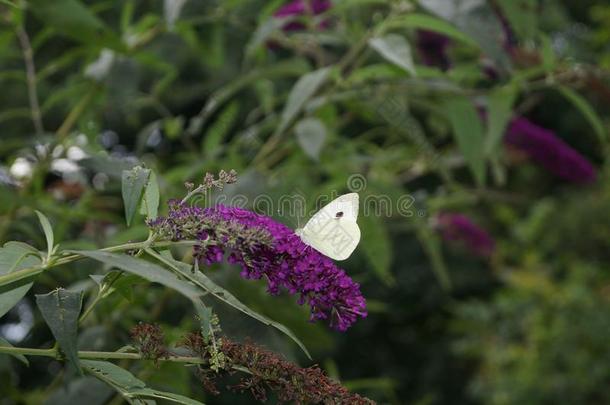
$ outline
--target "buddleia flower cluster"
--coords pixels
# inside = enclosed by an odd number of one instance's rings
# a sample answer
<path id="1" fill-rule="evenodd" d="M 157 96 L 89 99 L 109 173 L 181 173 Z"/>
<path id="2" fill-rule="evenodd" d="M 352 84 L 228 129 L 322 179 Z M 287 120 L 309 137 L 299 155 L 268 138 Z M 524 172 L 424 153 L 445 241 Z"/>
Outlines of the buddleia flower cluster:
<path id="1" fill-rule="evenodd" d="M 200 266 L 207 266 L 224 261 L 241 267 L 241 277 L 258 280 L 265 278 L 269 294 L 278 295 L 282 290 L 299 297 L 298 304 L 308 304 L 311 310 L 310 321 L 327 320 L 335 330 L 346 331 L 358 318 L 367 316 L 365 300 L 360 291 L 359 284 L 354 281 L 330 259 L 303 243 L 293 230 L 269 217 L 241 208 L 222 205 L 206 208 L 191 206 L 184 201 L 170 201 L 168 215 L 148 223 L 158 237 L 170 240 L 199 240 L 192 253 Z"/>
<path id="2" fill-rule="evenodd" d="M 436 216 L 437 227 L 440 232 L 443 239 L 449 241 L 461 243 L 465 248 L 475 255 L 482 257 L 488 257 L 492 255 L 495 249 L 495 242 L 488 232 L 473 222 L 470 218 L 465 215 L 457 213 L 449 213 L 443 212 Z"/>
<path id="3" fill-rule="evenodd" d="M 155 364 L 158 365 L 158 360 L 170 358 L 170 353 L 166 348 L 164 344 L 164 333 L 158 325 L 144 323 L 140 323 L 131 329 L 130 336 L 135 346 L 144 358 L 154 360 Z"/>
<path id="4" fill-rule="evenodd" d="M 225 337 L 220 347 L 221 352 L 226 356 L 225 368 L 212 372 L 204 366 L 199 366 L 197 375 L 205 389 L 210 393 L 216 395 L 220 394 L 218 387 L 219 377 L 234 373 L 235 367 L 248 370 L 248 376 L 242 377 L 236 385 L 228 386 L 230 390 L 237 392 L 249 392 L 257 401 L 264 402 L 268 400 L 268 391 L 274 392 L 277 398 L 277 403 L 347 405 L 375 405 L 374 401 L 351 392 L 338 382 L 330 378 L 317 366 L 302 368 L 278 355 L 248 341 L 244 343 L 235 342 Z M 183 340 L 182 345 L 204 360 L 210 360 L 210 346 L 200 333 L 190 333 Z"/>
<path id="5" fill-rule="evenodd" d="M 594 182 L 597 176 L 595 167 L 581 154 L 561 139 L 552 131 L 535 124 L 523 117 L 519 117 L 512 120 L 509 126 L 504 141 L 510 147 L 522 152 L 533 161 L 551 173 L 567 181 L 582 184 Z"/>

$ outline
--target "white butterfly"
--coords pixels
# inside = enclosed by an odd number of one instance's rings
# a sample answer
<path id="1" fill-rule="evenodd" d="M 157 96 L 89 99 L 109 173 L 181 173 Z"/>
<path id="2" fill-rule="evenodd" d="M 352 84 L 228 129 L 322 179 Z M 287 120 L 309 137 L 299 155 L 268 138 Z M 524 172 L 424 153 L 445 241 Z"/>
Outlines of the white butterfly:
<path id="1" fill-rule="evenodd" d="M 321 253 L 335 260 L 345 260 L 352 254 L 359 242 L 361 234 L 356 221 L 358 216 L 359 198 L 357 193 L 350 193 L 340 196 L 332 201 L 321 209 L 308 221 L 304 227 L 296 230 L 296 234 L 300 236 L 301 240 L 307 245 L 312 247 Z"/>

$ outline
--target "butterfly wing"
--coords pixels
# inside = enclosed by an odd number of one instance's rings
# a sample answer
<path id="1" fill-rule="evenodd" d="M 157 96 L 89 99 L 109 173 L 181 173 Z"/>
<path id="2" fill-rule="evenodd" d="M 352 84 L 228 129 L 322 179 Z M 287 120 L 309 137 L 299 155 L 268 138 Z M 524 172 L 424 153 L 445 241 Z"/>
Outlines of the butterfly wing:
<path id="1" fill-rule="evenodd" d="M 359 227 L 356 222 L 358 214 L 359 197 L 357 193 L 351 193 L 340 196 L 325 206 L 313 216 L 299 233 L 303 242 L 327 256 L 336 260 L 344 260 L 348 258 L 354 250 L 358 244 L 361 236 Z"/>
<path id="2" fill-rule="evenodd" d="M 308 222 L 305 226 L 306 227 L 317 222 L 324 221 L 330 218 L 344 218 L 355 222 L 357 219 L 359 207 L 359 197 L 357 193 L 351 193 L 342 195 L 329 203 L 319 210 Z"/>
<path id="3" fill-rule="evenodd" d="M 345 260 L 352 254 L 359 242 L 360 238 L 360 230 L 356 222 L 343 220 L 327 219 L 329 220 L 318 222 L 315 229 L 307 228 L 303 228 L 300 236 L 304 243 L 312 247 L 321 253 L 335 260 Z"/>

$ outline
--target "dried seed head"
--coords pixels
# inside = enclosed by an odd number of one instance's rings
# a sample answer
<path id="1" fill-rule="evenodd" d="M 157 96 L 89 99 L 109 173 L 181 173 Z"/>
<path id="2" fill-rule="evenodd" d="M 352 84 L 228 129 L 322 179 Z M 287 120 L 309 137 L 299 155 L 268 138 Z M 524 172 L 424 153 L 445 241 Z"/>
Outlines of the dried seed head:
<path id="1" fill-rule="evenodd" d="M 169 357 L 169 352 L 165 346 L 164 341 L 164 335 L 160 327 L 154 324 L 140 323 L 131 329 L 130 334 L 131 337 L 139 351 L 145 358 L 154 360 L 156 365 L 159 359 Z"/>

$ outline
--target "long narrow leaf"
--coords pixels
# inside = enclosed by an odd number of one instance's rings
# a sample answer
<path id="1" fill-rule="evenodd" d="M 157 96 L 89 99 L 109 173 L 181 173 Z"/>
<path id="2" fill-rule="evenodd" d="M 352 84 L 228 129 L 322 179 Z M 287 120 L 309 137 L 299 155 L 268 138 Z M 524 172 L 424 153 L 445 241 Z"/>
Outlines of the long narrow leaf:
<path id="1" fill-rule="evenodd" d="M 483 185 L 485 181 L 485 164 L 483 151 L 484 149 L 484 139 L 482 123 L 476 109 L 468 98 L 455 96 L 449 99 L 445 102 L 446 113 L 453 128 L 453 132 L 459 148 L 473 175 L 478 185 Z"/>
<path id="2" fill-rule="evenodd" d="M 507 126 L 511 118 L 513 104 L 517 94 L 515 86 L 508 86 L 499 88 L 492 92 L 489 97 L 487 134 L 485 144 L 485 152 L 486 156 L 490 156 L 497 152 Z"/>
<path id="3" fill-rule="evenodd" d="M 406 39 L 402 36 L 397 34 L 389 34 L 385 36 L 372 38 L 369 42 L 370 46 L 374 49 L 384 58 L 390 62 L 403 69 L 413 76 L 417 75 L 416 73 L 410 46 Z"/>
<path id="4" fill-rule="evenodd" d="M 50 257 L 53 251 L 54 245 L 54 236 L 52 227 L 47 217 L 40 211 L 36 210 L 36 213 L 38 217 L 46 239 L 47 243 L 47 258 L 51 258 Z"/>
<path id="5" fill-rule="evenodd" d="M 130 372 L 110 362 L 94 360 L 81 360 L 81 364 L 85 370 L 94 376 L 110 385 L 122 395 L 127 401 L 132 402 L 131 400 L 135 398 L 153 398 L 164 399 L 171 402 L 188 405 L 203 405 L 202 402 L 181 395 L 148 388 L 145 383 L 136 377 Z"/>
<path id="6" fill-rule="evenodd" d="M 291 90 L 282 113 L 280 123 L 276 131 L 277 135 L 283 133 L 293 120 L 299 113 L 307 102 L 327 80 L 331 71 L 329 68 L 323 68 L 304 75 L 297 81 Z"/>
<path id="7" fill-rule="evenodd" d="M 108 252 L 96 251 L 73 251 L 73 252 L 90 258 L 139 276 L 149 281 L 158 283 L 177 291 L 191 300 L 196 300 L 201 294 L 199 290 L 189 283 L 178 278 L 172 273 L 159 265 L 140 259 L 123 254 L 117 254 Z"/>
<path id="8" fill-rule="evenodd" d="M 303 351 L 311 360 L 310 354 L 305 346 L 291 330 L 282 324 L 272 320 L 248 307 L 240 301 L 231 293 L 218 285 L 201 272 L 192 270 L 192 266 L 183 263 L 162 255 L 151 249 L 146 249 L 146 252 L 171 268 L 220 300 L 253 318 L 267 325 L 272 326 L 279 330 L 291 338 Z"/>
<path id="9" fill-rule="evenodd" d="M 607 139 L 607 132 L 601 119 L 599 116 L 587 100 L 575 91 L 565 86 L 558 85 L 557 90 L 569 101 L 576 107 L 585 118 L 591 126 L 600 141 L 604 143 Z"/>

